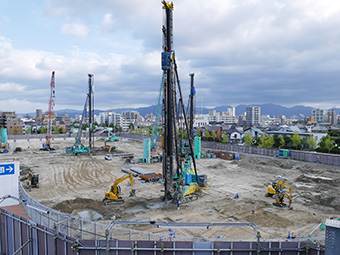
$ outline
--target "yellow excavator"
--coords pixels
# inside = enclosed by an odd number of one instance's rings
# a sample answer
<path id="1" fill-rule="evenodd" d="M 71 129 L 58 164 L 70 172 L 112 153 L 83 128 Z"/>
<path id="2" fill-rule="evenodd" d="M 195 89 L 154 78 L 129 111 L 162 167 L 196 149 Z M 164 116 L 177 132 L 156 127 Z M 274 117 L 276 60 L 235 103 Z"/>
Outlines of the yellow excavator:
<path id="1" fill-rule="evenodd" d="M 133 186 L 133 175 L 131 171 L 129 175 L 125 175 L 117 179 L 111 187 L 110 190 L 106 190 L 105 193 L 105 197 L 103 200 L 103 205 L 116 204 L 122 204 L 125 202 L 124 201 L 121 196 L 121 189 L 119 185 L 119 183 L 120 183 L 129 178 L 131 187 Z M 133 188 L 130 193 L 130 197 L 134 196 L 135 195 L 135 191 Z"/>
<path id="2" fill-rule="evenodd" d="M 39 188 L 39 173 L 35 172 L 33 172 L 29 171 L 29 172 L 26 182 L 30 192 L 33 187 L 35 188 Z"/>
<path id="3" fill-rule="evenodd" d="M 287 204 L 284 203 L 284 198 L 287 198 L 289 202 L 288 201 L 288 207 L 292 209 L 291 205 L 292 197 L 292 187 L 291 187 L 286 183 L 282 181 L 278 181 L 276 180 L 270 185 L 268 187 L 266 196 L 274 197 L 275 198 L 275 202 L 272 204 L 279 207 L 287 206 Z M 287 189 L 289 191 L 289 195 L 287 191 Z"/>

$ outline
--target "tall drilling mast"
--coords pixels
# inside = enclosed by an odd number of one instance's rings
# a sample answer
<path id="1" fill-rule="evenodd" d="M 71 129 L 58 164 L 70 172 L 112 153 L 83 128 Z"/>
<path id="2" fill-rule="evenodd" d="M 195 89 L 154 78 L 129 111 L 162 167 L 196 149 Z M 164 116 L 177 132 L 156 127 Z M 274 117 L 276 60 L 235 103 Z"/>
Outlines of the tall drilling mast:
<path id="1" fill-rule="evenodd" d="M 173 4 L 168 3 L 165 1 L 163 1 L 163 9 L 165 9 L 165 13 L 166 17 L 165 24 L 163 24 L 163 42 L 162 65 L 163 74 L 166 78 L 164 84 L 164 119 L 165 121 L 164 126 L 165 132 L 164 137 L 163 170 L 165 194 L 164 195 L 165 201 L 171 199 L 173 191 L 173 147 L 174 135 L 173 124 L 174 120 L 173 111 L 174 105 L 173 101 L 174 73 L 174 66 L 173 61 L 171 61 L 173 54 L 172 50 L 173 44 Z"/>
<path id="2" fill-rule="evenodd" d="M 46 139 L 47 148 L 50 149 L 51 149 L 51 141 L 52 127 L 53 123 L 54 115 L 53 109 L 55 104 L 54 102 L 55 96 L 55 73 L 53 70 L 52 73 L 50 85 L 50 96 L 49 101 L 48 116 L 48 120 L 47 125 L 48 123 Z"/>
<path id="3" fill-rule="evenodd" d="M 94 115 L 94 110 L 91 108 L 94 107 L 94 101 L 93 90 L 93 86 L 92 82 L 93 74 L 88 74 L 89 82 L 88 80 L 89 88 L 88 98 L 89 108 L 89 146 L 90 150 L 91 150 L 93 146 L 92 141 L 92 126 Z"/>
<path id="4" fill-rule="evenodd" d="M 198 183 L 198 178 L 191 139 L 188 139 L 190 152 L 183 155 L 179 151 L 177 132 L 177 126 L 178 116 L 176 117 L 177 105 L 181 111 L 182 109 L 185 128 L 189 138 L 190 137 L 188 124 L 184 106 L 182 93 L 177 68 L 175 53 L 173 49 L 173 2 L 169 3 L 164 0 L 162 3 L 165 11 L 166 18 L 162 28 L 163 36 L 162 66 L 164 81 L 164 90 L 163 109 L 164 113 L 163 152 L 163 164 L 164 198 L 166 202 L 175 199 L 185 199 L 185 197 L 189 198 L 195 192 L 199 190 Z M 188 179 L 186 183 L 184 183 L 184 178 L 189 173 L 194 172 L 195 178 Z M 194 167 L 192 171 L 191 167 L 191 160 Z M 177 94 L 179 97 L 179 101 L 177 102 Z"/>
<path id="5" fill-rule="evenodd" d="M 190 115 L 189 130 L 190 136 L 189 138 L 193 140 L 194 135 L 193 134 L 194 113 L 194 98 L 195 94 L 194 79 L 194 73 L 190 73 L 191 80 L 190 91 L 190 97 L 189 95 L 190 101 Z"/>

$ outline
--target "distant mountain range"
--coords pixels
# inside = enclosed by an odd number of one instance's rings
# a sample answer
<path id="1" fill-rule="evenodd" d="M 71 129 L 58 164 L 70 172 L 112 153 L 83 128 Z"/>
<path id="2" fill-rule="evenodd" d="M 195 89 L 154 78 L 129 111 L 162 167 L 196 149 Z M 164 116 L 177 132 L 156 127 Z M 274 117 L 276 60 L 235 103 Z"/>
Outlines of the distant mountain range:
<path id="1" fill-rule="evenodd" d="M 285 115 L 288 119 L 295 115 L 299 117 L 299 114 L 303 114 L 305 116 L 310 116 L 312 113 L 313 107 L 304 106 L 300 105 L 292 107 L 286 107 L 274 104 L 253 104 L 251 105 L 239 105 L 235 107 L 235 113 L 237 116 L 246 112 L 246 107 L 251 106 L 257 106 L 261 107 L 261 115 L 268 115 L 272 116 Z M 153 105 L 148 107 L 132 108 L 126 108 L 110 109 L 110 111 L 114 111 L 118 113 L 121 113 L 125 111 L 138 111 L 141 115 L 145 117 L 145 115 L 151 113 L 155 114 L 157 106 Z M 232 106 L 219 106 L 212 108 L 202 108 L 196 107 L 196 113 L 208 114 L 212 110 L 216 110 L 217 112 L 226 111 Z M 55 111 L 58 117 L 63 114 L 67 114 L 71 117 L 75 118 L 75 115 L 81 115 L 82 111 L 78 110 L 69 109 L 59 110 Z M 96 110 L 93 112 L 97 115 L 100 113 L 106 111 L 100 110 Z M 35 116 L 35 113 L 26 113 L 31 116 Z M 340 112 L 340 108 L 335 108 L 336 112 Z M 20 115 L 27 115 L 25 114 L 17 114 Z"/>

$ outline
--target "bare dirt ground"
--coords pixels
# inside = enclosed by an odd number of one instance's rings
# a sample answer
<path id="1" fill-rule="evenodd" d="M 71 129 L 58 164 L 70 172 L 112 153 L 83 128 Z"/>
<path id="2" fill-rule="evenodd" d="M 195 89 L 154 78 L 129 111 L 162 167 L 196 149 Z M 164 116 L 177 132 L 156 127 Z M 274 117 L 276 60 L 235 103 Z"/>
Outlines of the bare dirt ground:
<path id="1" fill-rule="evenodd" d="M 92 155 L 81 155 L 77 156 L 65 154 L 65 146 L 72 146 L 75 140 L 56 140 L 52 142 L 57 153 L 50 153 L 38 150 L 44 141 L 18 141 L 10 143 L 12 148 L 21 147 L 24 151 L 6 155 L 1 155 L 2 158 L 14 158 L 20 161 L 23 173 L 29 169 L 40 173 L 40 188 L 31 190 L 30 195 L 43 204 L 63 212 L 75 215 L 83 209 L 92 209 L 103 216 L 97 220 L 106 223 L 112 220 L 138 221 L 197 222 L 252 222 L 256 224 L 264 239 L 286 238 L 289 231 L 299 238 L 306 238 L 324 219 L 332 217 L 340 218 L 340 169 L 335 167 L 289 160 L 243 154 L 239 161 L 230 161 L 219 159 L 201 159 L 197 161 L 198 174 L 207 174 L 210 189 L 202 193 L 198 200 L 180 206 L 178 211 L 176 204 L 166 204 L 160 200 L 163 183 L 142 183 L 139 179 L 135 178 L 136 197 L 128 197 L 131 189 L 128 180 L 120 184 L 125 203 L 120 205 L 103 206 L 101 202 L 104 197 L 104 191 L 110 187 L 116 179 L 124 175 L 120 168 L 128 168 L 132 166 L 122 166 L 121 158 L 115 158 L 111 161 L 104 160 L 104 153 Z M 254 239 L 254 231 L 248 227 L 233 227 L 223 228 L 217 227 L 212 229 L 198 230 L 186 229 L 178 230 L 175 234 L 183 236 L 199 236 L 207 238 L 216 238 L 220 236 L 230 239 Z M 273 198 L 265 197 L 267 186 L 280 177 L 293 188 L 293 210 L 273 206 Z M 143 145 L 141 141 L 122 139 L 114 144 L 118 148 L 116 153 L 135 153 L 135 157 L 142 157 L 142 151 Z M 133 164 L 157 173 L 162 173 L 160 162 L 155 164 Z M 139 226 L 134 229 L 158 232 L 161 230 L 148 226 Z M 324 232 L 316 230 L 312 236 L 324 236 Z M 96 140 L 96 146 L 100 148 L 104 144 L 103 140 Z M 234 198 L 237 193 L 239 198 Z"/>

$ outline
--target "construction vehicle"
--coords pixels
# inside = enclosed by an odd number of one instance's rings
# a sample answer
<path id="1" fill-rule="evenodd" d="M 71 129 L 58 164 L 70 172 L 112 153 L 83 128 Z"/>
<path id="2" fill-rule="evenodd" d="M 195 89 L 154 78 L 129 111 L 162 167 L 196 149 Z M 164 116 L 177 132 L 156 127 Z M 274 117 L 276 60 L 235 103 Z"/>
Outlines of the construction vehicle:
<path id="1" fill-rule="evenodd" d="M 288 201 L 288 207 L 292 209 L 291 205 L 292 197 L 292 187 L 291 187 L 286 183 L 285 182 L 276 180 L 272 184 L 268 186 L 266 196 L 274 197 L 275 198 L 275 202 L 272 204 L 279 207 L 287 206 L 287 204 L 284 203 L 284 198 L 287 198 L 289 202 Z M 287 191 L 288 189 L 288 193 Z"/>
<path id="2" fill-rule="evenodd" d="M 119 141 L 119 137 L 118 139 L 108 128 L 104 128 L 109 132 L 110 136 L 111 137 L 109 137 L 105 140 L 105 144 L 106 146 L 106 142 L 110 142 Z"/>
<path id="3" fill-rule="evenodd" d="M 163 153 L 162 157 L 163 163 L 162 172 L 164 187 L 162 199 L 167 203 L 168 201 L 177 202 L 186 202 L 198 198 L 197 193 L 207 189 L 206 182 L 207 178 L 204 178 L 204 186 L 199 186 L 200 177 L 197 172 L 196 164 L 193 146 L 193 141 L 188 121 L 178 72 L 175 54 L 173 47 L 173 2 L 169 3 L 164 0 L 162 2 L 165 13 L 165 19 L 162 27 L 163 37 L 161 69 L 163 71 L 161 89 L 163 89 L 163 97 L 161 101 L 163 105 L 162 113 L 163 115 L 162 121 L 163 125 L 162 145 Z M 184 143 L 183 138 L 188 137 L 186 146 L 183 146 Z M 179 126 L 183 124 L 183 132 L 178 131 Z M 182 137 L 178 134 L 185 132 Z"/>
<path id="4" fill-rule="evenodd" d="M 29 171 L 28 176 L 26 182 L 30 191 L 31 191 L 32 188 L 39 188 L 39 173 L 35 172 L 33 172 Z"/>
<path id="5" fill-rule="evenodd" d="M 52 73 L 50 85 L 50 94 L 49 103 L 47 123 L 47 128 L 46 143 L 46 147 L 44 147 L 40 150 L 54 150 L 51 146 L 51 141 L 52 127 L 54 120 L 54 113 L 53 109 L 55 105 L 54 101 L 55 97 L 55 73 L 53 70 Z"/>
<path id="6" fill-rule="evenodd" d="M 92 79 L 93 75 L 92 74 L 88 74 L 89 80 L 89 92 L 86 97 L 85 104 L 83 109 L 82 116 L 77 134 L 75 138 L 75 144 L 71 147 L 66 147 L 66 153 L 69 154 L 74 153 L 72 154 L 76 155 L 84 153 L 90 153 L 91 151 L 91 147 L 93 147 L 92 142 L 92 137 L 91 133 L 92 129 L 93 111 L 92 112 L 91 107 L 93 103 L 93 90 Z M 82 135 L 82 130 L 83 120 L 85 119 L 87 110 L 87 106 L 89 106 L 89 146 L 87 147 L 83 145 L 81 141 Z"/>
<path id="7" fill-rule="evenodd" d="M 133 186 L 133 175 L 131 171 L 129 175 L 125 175 L 117 179 L 111 187 L 110 190 L 106 190 L 105 193 L 105 197 L 103 200 L 103 205 L 116 204 L 120 204 L 124 203 L 124 201 L 121 196 L 121 189 L 119 185 L 122 182 L 129 178 L 131 187 Z M 135 191 L 133 188 L 130 193 L 130 197 L 134 196 L 135 195 Z"/>
<path id="8" fill-rule="evenodd" d="M 1 128 L 1 133 L 0 148 L 0 153 L 6 153 L 8 152 L 8 148 L 9 146 L 7 142 L 8 141 L 7 138 L 7 129 L 3 128 Z"/>

